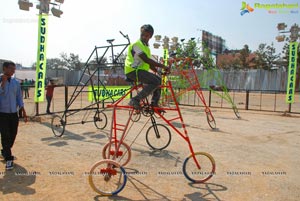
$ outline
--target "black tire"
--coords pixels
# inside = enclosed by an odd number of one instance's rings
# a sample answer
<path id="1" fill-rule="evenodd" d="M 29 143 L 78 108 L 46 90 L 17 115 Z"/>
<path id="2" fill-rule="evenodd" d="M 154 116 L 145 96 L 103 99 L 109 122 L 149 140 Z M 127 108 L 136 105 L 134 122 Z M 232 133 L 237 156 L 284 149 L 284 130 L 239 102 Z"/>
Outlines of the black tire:
<path id="1" fill-rule="evenodd" d="M 64 134 L 66 123 L 60 116 L 56 115 L 55 114 L 52 118 L 51 122 L 51 126 L 53 134 L 57 137 L 61 137 Z"/>
<path id="2" fill-rule="evenodd" d="M 216 129 L 216 123 L 214 118 L 209 108 L 206 108 L 205 112 L 206 112 L 207 121 L 209 125 L 212 129 Z"/>
<path id="3" fill-rule="evenodd" d="M 149 146 L 154 150 L 162 150 L 166 148 L 170 143 L 171 141 L 171 133 L 169 129 L 164 125 L 160 124 L 156 124 L 149 127 L 146 133 L 146 141 Z"/>
<path id="4" fill-rule="evenodd" d="M 95 115 L 94 116 L 94 124 L 96 127 L 96 128 L 100 129 L 104 129 L 107 125 L 107 118 L 106 114 L 102 111 L 96 111 Z"/>
<path id="5" fill-rule="evenodd" d="M 233 110 L 237 118 L 240 119 L 241 117 L 238 110 L 236 106 L 233 106 Z"/>

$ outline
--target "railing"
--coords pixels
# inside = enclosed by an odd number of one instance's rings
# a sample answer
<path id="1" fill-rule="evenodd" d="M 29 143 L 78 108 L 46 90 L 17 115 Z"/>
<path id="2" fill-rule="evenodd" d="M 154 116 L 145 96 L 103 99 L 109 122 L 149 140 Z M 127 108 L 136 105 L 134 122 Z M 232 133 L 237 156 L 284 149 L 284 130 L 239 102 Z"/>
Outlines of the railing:
<path id="1" fill-rule="evenodd" d="M 233 90 L 229 89 L 229 93 L 238 109 L 247 110 L 267 111 L 276 112 L 281 112 L 300 113 L 300 95 L 299 91 L 295 93 L 295 102 L 292 104 L 288 104 L 285 102 L 286 96 L 286 92 L 284 91 L 260 90 L 262 91 L 254 90 Z M 209 105 L 209 107 L 216 108 L 230 108 L 233 106 L 229 102 L 217 95 L 206 89 L 202 89 L 204 94 L 205 98 Z M 182 105 L 195 106 L 202 106 L 202 104 L 195 93 L 195 92 L 191 91 L 182 95 L 179 99 L 179 103 Z M 224 92 L 220 91 L 216 92 L 221 94 L 222 97 Z M 178 88 L 177 91 L 181 91 Z"/>
<path id="2" fill-rule="evenodd" d="M 291 104 L 286 104 L 285 99 L 286 93 L 283 91 L 277 91 L 263 90 L 259 91 L 255 90 L 233 90 L 229 89 L 229 94 L 235 104 L 239 110 L 254 110 L 259 111 L 282 112 L 287 112 L 300 114 L 300 93 L 298 90 L 295 94 L 295 103 Z M 66 109 L 66 104 L 71 95 L 71 93 L 75 88 L 75 86 L 59 86 L 54 89 L 54 95 L 51 104 L 51 112 L 62 112 Z M 27 114 L 31 116 L 42 115 L 46 114 L 46 109 L 47 101 L 36 103 L 34 101 L 34 88 L 29 88 L 29 99 L 24 99 L 25 107 Z M 206 101 L 211 108 L 231 108 L 232 105 L 226 101 L 226 100 L 206 89 L 202 89 Z M 196 106 L 203 107 L 202 103 L 194 91 L 183 94 L 178 100 L 181 105 Z M 88 100 L 88 88 L 86 88 L 76 100 L 70 109 L 70 110 L 74 110 L 85 107 L 87 105 L 91 103 Z M 217 93 L 223 93 L 225 92 L 219 91 Z M 180 89 L 176 89 L 175 91 L 180 91 Z"/>

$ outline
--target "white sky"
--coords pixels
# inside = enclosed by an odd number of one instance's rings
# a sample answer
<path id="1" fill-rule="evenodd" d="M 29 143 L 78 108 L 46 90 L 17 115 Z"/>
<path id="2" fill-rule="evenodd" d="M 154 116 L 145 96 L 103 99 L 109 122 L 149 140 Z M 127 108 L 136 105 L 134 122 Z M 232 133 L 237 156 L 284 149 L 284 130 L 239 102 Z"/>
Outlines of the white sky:
<path id="1" fill-rule="evenodd" d="M 115 38 L 114 44 L 123 43 L 127 41 L 119 34 L 119 31 L 129 35 L 132 42 L 139 38 L 139 27 L 144 24 L 152 24 L 155 30 L 155 34 L 166 35 L 171 37 L 175 36 L 188 39 L 192 37 L 200 37 L 200 29 L 208 31 L 225 39 L 227 47 L 231 49 L 240 49 L 247 43 L 251 50 L 255 51 L 260 43 L 274 44 L 278 52 L 280 52 L 283 44 L 279 44 L 274 38 L 279 34 L 276 27 L 278 22 L 283 22 L 287 23 L 289 27 L 295 23 L 300 24 L 300 8 L 292 10 L 299 12 L 297 13 L 278 14 L 278 9 L 276 14 L 269 14 L 267 10 L 261 9 L 256 9 L 251 13 L 240 16 L 240 10 L 243 2 L 238 0 L 225 1 L 221 0 L 103 0 L 65 0 L 61 7 L 64 13 L 60 19 L 49 15 L 48 31 L 47 58 L 57 58 L 61 52 L 72 53 L 78 54 L 82 62 L 85 62 L 88 58 L 95 46 L 100 46 L 107 45 L 106 39 Z M 37 19 L 38 10 L 34 7 L 39 1 L 32 1 L 34 6 L 29 12 L 20 10 L 18 6 L 17 0 L 0 0 L 1 5 L 0 10 L 0 58 L 12 60 L 25 66 L 29 66 L 36 61 L 37 47 L 37 32 L 38 28 Z M 254 8 L 254 3 L 266 4 L 279 3 L 299 3 L 294 1 L 259 0 L 261 1 L 248 0 L 247 3 Z M 157 54 L 162 54 L 162 50 L 156 50 L 152 47 L 152 53 Z M 149 43 L 154 43 L 154 37 Z"/>

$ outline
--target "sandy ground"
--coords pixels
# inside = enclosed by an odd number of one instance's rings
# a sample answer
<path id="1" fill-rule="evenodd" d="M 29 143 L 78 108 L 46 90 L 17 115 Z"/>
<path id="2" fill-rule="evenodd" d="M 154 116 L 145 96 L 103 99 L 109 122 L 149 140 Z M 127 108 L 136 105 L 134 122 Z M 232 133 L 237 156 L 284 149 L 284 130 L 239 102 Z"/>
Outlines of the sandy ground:
<path id="1" fill-rule="evenodd" d="M 269 201 L 300 200 L 300 147 L 300 115 L 295 114 L 287 115 L 280 113 L 273 113 L 249 111 L 240 111 L 242 119 L 237 119 L 232 111 L 228 109 L 212 109 L 217 125 L 217 129 L 213 130 L 207 124 L 205 114 L 200 107 L 182 107 L 182 112 L 194 150 L 210 153 L 216 161 L 216 174 L 204 184 L 194 184 L 189 182 L 182 173 L 183 160 L 190 154 L 187 143 L 177 133 L 172 130 L 172 142 L 164 151 L 154 152 L 147 145 L 145 139 L 145 133 L 150 124 L 145 124 L 147 118 L 143 117 L 140 121 L 134 124 L 125 140 L 128 144 L 132 144 L 132 157 L 125 169 L 128 173 L 138 171 L 142 174 L 129 174 L 126 186 L 117 196 L 105 197 L 94 192 L 88 183 L 87 174 L 94 163 L 102 159 L 102 148 L 108 141 L 107 136 L 110 132 L 111 112 L 107 110 L 108 126 L 103 130 L 97 130 L 93 123 L 67 125 L 64 135 L 60 138 L 54 137 L 51 128 L 51 115 L 41 116 L 41 122 L 20 122 L 19 132 L 12 152 L 17 158 L 15 162 L 15 169 L 11 171 L 5 171 L 5 164 L 0 162 L 0 200 L 35 200 L 152 200 L 173 200 L 177 201 L 194 200 L 265 200 Z M 78 114 L 69 118 L 69 122 L 77 123 L 81 121 L 82 116 Z M 122 120 L 126 119 L 127 115 L 121 115 Z M 159 118 L 157 122 L 162 122 Z"/>

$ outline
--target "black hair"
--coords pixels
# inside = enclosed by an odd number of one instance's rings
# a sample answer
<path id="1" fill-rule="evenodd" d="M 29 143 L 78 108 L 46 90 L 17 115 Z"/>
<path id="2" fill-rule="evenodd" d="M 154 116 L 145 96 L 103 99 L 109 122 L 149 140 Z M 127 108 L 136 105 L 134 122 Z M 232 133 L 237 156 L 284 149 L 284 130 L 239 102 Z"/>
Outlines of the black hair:
<path id="1" fill-rule="evenodd" d="M 12 66 L 16 66 L 14 62 L 10 61 L 5 61 L 3 64 L 3 68 L 6 67 Z"/>
<path id="2" fill-rule="evenodd" d="M 151 33 L 151 37 L 152 35 L 153 37 L 154 31 L 153 27 L 149 24 L 146 24 L 141 27 L 141 31 L 145 31 Z"/>

